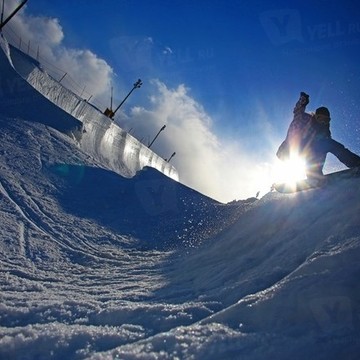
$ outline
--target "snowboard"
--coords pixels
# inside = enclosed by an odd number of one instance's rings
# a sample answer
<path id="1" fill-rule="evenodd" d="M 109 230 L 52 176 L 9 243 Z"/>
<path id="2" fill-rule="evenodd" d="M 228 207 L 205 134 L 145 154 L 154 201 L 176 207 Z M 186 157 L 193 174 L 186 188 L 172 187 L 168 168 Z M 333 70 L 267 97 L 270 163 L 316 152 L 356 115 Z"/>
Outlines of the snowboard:
<path id="1" fill-rule="evenodd" d="M 276 183 L 272 185 L 272 190 L 275 190 L 281 193 L 293 193 L 301 191 L 324 187 L 335 183 L 342 179 L 346 179 L 360 177 L 360 167 L 354 167 L 356 168 L 348 169 L 328 174 L 325 175 L 320 178 L 316 179 L 307 179 L 301 180 L 295 183 Z"/>

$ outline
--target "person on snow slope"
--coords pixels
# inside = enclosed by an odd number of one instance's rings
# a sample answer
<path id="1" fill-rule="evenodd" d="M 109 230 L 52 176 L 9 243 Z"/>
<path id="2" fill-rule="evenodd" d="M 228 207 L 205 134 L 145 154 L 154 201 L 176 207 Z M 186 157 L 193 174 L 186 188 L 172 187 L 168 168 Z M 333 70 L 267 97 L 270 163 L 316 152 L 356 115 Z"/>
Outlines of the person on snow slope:
<path id="1" fill-rule="evenodd" d="M 280 146 L 276 154 L 279 159 L 286 160 L 290 158 L 293 154 L 301 157 L 305 160 L 306 166 L 306 175 L 308 179 L 321 179 L 323 175 L 323 168 L 326 158 L 327 153 L 331 153 L 337 157 L 341 162 L 349 168 L 360 166 L 360 157 L 349 150 L 340 143 L 332 139 L 330 129 L 330 111 L 325 107 L 320 107 L 312 114 L 305 112 L 306 107 L 309 102 L 309 95 L 301 91 L 300 97 L 296 104 L 293 112 L 294 116 L 288 130 L 286 138 Z"/>

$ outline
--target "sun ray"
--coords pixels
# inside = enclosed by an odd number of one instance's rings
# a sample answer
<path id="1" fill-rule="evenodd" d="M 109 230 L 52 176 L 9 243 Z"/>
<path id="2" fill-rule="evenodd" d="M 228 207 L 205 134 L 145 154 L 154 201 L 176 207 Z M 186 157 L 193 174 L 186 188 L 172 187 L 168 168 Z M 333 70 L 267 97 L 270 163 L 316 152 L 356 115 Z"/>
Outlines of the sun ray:
<path id="1" fill-rule="evenodd" d="M 279 183 L 295 183 L 300 180 L 306 179 L 306 174 L 305 169 L 306 165 L 304 159 L 294 154 L 292 154 L 289 159 L 290 160 L 284 161 L 277 161 L 274 166 L 273 170 L 274 182 Z"/>

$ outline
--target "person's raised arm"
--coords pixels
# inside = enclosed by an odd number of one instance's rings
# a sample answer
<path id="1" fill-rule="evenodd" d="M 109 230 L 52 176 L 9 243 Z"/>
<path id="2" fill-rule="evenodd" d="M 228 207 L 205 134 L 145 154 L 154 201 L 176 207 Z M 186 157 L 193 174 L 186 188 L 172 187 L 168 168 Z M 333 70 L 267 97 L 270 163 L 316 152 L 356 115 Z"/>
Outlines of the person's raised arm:
<path id="1" fill-rule="evenodd" d="M 304 92 L 301 92 L 300 95 L 300 97 L 296 104 L 294 108 L 294 114 L 300 113 L 304 113 L 307 105 L 309 102 L 309 95 Z"/>

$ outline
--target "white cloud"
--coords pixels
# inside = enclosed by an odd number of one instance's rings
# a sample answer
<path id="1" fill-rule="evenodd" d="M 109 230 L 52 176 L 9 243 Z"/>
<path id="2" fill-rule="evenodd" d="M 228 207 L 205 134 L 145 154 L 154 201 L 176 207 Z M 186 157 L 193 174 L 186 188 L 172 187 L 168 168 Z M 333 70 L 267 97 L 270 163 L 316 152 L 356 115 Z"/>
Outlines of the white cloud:
<path id="1" fill-rule="evenodd" d="M 214 132 L 211 119 L 202 106 L 191 97 L 183 84 L 174 89 L 170 89 L 157 79 L 153 84 L 154 88 L 152 94 L 150 107 L 146 109 L 142 107 L 134 107 L 129 117 L 120 121 L 120 125 L 127 129 L 132 128 L 135 137 L 145 139 L 150 142 L 162 126 L 166 124 L 166 129 L 162 132 L 154 144 L 153 149 L 165 158 L 169 158 L 175 150 L 176 154 L 172 162 L 179 172 L 181 182 L 205 194 L 223 202 L 255 196 L 257 191 L 264 190 L 263 183 L 268 174 L 269 169 L 265 161 L 245 153 L 237 142 L 219 138 Z M 268 191 L 271 184 L 267 184 L 265 180 L 265 190 Z"/>
<path id="2" fill-rule="evenodd" d="M 108 95 L 109 91 L 109 85 L 114 74 L 112 69 L 105 61 L 89 50 L 72 49 L 65 46 L 63 42 L 65 35 L 58 19 L 41 16 L 33 16 L 28 14 L 26 7 L 22 11 L 18 13 L 4 29 L 5 35 L 7 35 L 12 42 L 19 46 L 21 37 L 22 51 L 27 50 L 30 44 L 30 55 L 37 56 L 38 50 L 42 61 L 48 66 L 50 70 L 57 72 L 59 78 L 66 72 L 73 81 L 67 84 L 78 93 L 85 87 L 86 94 L 91 95 L 100 99 L 104 94 Z M 10 13 L 18 5 L 18 1 L 12 0 L 6 2 L 5 15 Z"/>

